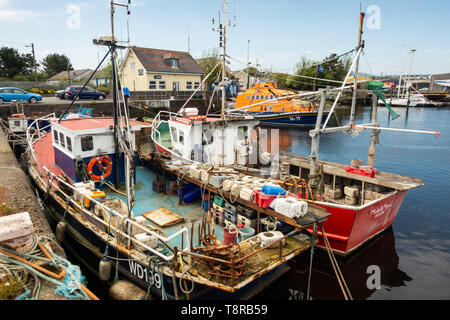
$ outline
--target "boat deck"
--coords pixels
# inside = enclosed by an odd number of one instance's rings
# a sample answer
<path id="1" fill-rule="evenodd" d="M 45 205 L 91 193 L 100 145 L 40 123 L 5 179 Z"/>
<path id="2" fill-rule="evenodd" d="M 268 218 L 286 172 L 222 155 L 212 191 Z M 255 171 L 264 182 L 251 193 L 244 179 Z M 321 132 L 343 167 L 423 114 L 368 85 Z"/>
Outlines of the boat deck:
<path id="1" fill-rule="evenodd" d="M 401 191 L 406 191 L 417 188 L 423 185 L 422 180 L 405 176 L 379 171 L 377 171 L 375 177 L 369 177 L 352 173 L 345 170 L 346 165 L 337 163 L 319 160 L 317 163 L 323 165 L 324 174 L 328 174 L 348 178 L 386 187 Z M 280 154 L 285 157 L 280 159 L 281 162 L 287 161 L 291 165 L 297 166 L 301 168 L 305 169 L 309 172 L 311 164 L 310 163 L 310 158 L 286 152 L 281 151 Z"/>

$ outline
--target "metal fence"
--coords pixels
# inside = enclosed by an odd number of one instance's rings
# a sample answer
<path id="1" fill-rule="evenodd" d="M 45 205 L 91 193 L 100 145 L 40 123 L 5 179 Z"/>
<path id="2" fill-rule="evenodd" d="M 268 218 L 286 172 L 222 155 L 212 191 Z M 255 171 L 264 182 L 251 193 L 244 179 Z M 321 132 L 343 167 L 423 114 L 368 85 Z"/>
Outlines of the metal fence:
<path id="1" fill-rule="evenodd" d="M 130 91 L 130 98 L 134 100 L 187 100 L 193 93 L 193 91 Z M 204 99 L 208 96 L 206 91 L 198 91 L 193 97 L 193 99 Z"/>
<path id="2" fill-rule="evenodd" d="M 62 81 L 49 83 L 45 81 L 39 81 L 39 89 L 50 89 L 59 90 L 64 89 L 71 85 L 78 85 L 82 86 L 86 82 L 74 81 L 69 82 L 67 81 Z M 36 88 L 36 81 L 0 81 L 0 87 L 14 87 L 24 89 L 29 89 Z M 91 81 L 88 86 L 96 87 L 95 83 Z"/>

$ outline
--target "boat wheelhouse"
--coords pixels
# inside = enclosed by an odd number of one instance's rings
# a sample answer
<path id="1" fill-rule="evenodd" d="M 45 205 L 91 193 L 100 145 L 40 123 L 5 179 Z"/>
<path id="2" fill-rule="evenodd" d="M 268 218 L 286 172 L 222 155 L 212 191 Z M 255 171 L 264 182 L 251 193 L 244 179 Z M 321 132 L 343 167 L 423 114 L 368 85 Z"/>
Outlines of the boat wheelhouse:
<path id="1" fill-rule="evenodd" d="M 249 145 L 250 134 L 260 122 L 253 119 L 237 119 L 224 121 L 217 117 L 207 116 L 199 116 L 197 108 L 188 108 L 179 114 L 163 111 L 159 112 L 153 121 L 152 126 L 152 139 L 158 152 L 166 153 L 171 155 L 176 158 L 180 157 L 189 162 L 207 163 L 214 166 L 239 164 L 246 165 L 246 160 L 250 155 Z"/>

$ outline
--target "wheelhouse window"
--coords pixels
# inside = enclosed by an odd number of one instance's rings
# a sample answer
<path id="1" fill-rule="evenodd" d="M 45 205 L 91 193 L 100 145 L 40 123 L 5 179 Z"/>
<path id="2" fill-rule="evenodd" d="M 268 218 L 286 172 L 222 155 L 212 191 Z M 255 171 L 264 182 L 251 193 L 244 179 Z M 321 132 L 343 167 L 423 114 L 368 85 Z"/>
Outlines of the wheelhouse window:
<path id="1" fill-rule="evenodd" d="M 179 141 L 183 146 L 184 144 L 184 133 L 181 129 L 179 132 Z"/>
<path id="2" fill-rule="evenodd" d="M 54 141 L 57 145 L 59 142 L 59 134 L 55 129 L 53 134 L 54 140 Z"/>
<path id="3" fill-rule="evenodd" d="M 153 81 L 149 81 L 149 89 L 157 89 L 156 81 L 152 80 Z"/>
<path id="4" fill-rule="evenodd" d="M 251 99 L 251 96 L 246 96 L 246 99 L 249 100 Z"/>
<path id="5" fill-rule="evenodd" d="M 93 149 L 93 137 L 91 136 L 82 136 L 80 140 L 81 146 L 81 148 L 83 152 L 88 151 L 92 151 Z"/>
<path id="6" fill-rule="evenodd" d="M 178 142 L 177 129 L 173 127 L 171 129 L 172 138 L 174 142 Z"/>
<path id="7" fill-rule="evenodd" d="M 63 133 L 61 133 L 59 134 L 60 140 L 60 145 L 63 147 L 65 147 L 65 135 L 64 137 Z"/>
<path id="8" fill-rule="evenodd" d="M 238 129 L 238 140 L 243 140 L 247 138 L 248 127 L 246 126 L 239 126 Z"/>
<path id="9" fill-rule="evenodd" d="M 254 99 L 259 100 L 259 95 L 256 95 L 256 98 Z"/>
<path id="10" fill-rule="evenodd" d="M 66 144 L 67 148 L 71 153 L 72 151 L 72 142 L 70 137 L 66 136 Z"/>
<path id="11" fill-rule="evenodd" d="M 203 138 L 202 145 L 208 145 L 213 143 L 213 135 L 211 131 L 212 130 L 207 129 L 205 130 L 203 130 Z"/>
<path id="12" fill-rule="evenodd" d="M 166 89 L 166 81 L 162 80 L 160 81 L 159 82 L 159 89 Z"/>
<path id="13" fill-rule="evenodd" d="M 192 90 L 192 82 L 191 81 L 187 81 L 186 84 L 186 89 L 190 90 L 191 88 Z"/>
<path id="14" fill-rule="evenodd" d="M 15 128 L 16 127 L 20 126 L 20 120 L 15 120 L 14 123 Z"/>

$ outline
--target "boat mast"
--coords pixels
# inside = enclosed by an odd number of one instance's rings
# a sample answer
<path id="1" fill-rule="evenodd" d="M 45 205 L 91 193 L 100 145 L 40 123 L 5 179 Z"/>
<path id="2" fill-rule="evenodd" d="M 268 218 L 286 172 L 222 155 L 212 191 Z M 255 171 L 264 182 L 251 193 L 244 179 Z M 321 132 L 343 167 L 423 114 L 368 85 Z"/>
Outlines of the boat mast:
<path id="1" fill-rule="evenodd" d="M 114 6 L 115 4 L 113 0 L 111 0 L 110 5 L 111 32 L 111 53 L 112 75 L 113 97 L 113 105 L 114 127 L 114 139 L 115 153 L 114 157 L 115 169 L 115 187 L 119 189 L 119 168 L 118 164 L 119 158 L 118 151 L 119 153 L 118 146 L 119 148 L 118 141 L 117 127 L 118 125 L 117 102 L 116 80 L 115 63 L 115 58 L 114 58 L 116 51 L 116 47 L 115 49 L 116 42 L 114 38 Z"/>
<path id="2" fill-rule="evenodd" d="M 228 14 L 227 8 L 228 0 L 222 0 L 222 22 L 220 22 L 220 11 L 219 14 L 219 27 L 217 30 L 214 25 L 214 19 L 212 20 L 213 26 L 213 31 L 219 32 L 220 38 L 220 47 L 222 48 L 221 63 L 221 68 L 222 78 L 220 86 L 222 87 L 221 110 L 221 119 L 223 120 L 225 116 L 225 105 L 226 95 L 225 91 L 226 87 L 225 83 L 226 71 L 226 29 L 227 25 L 234 27 L 236 26 L 236 17 L 234 17 L 234 22 L 232 25 L 230 20 L 227 24 L 226 18 L 227 12 Z"/>
<path id="3" fill-rule="evenodd" d="M 406 45 L 403 45 L 402 63 L 400 75 L 398 87 L 397 98 L 400 98 L 400 94 L 401 88 L 402 78 L 404 66 L 406 55 Z"/>
<path id="4" fill-rule="evenodd" d="M 352 101 L 350 119 L 350 124 L 354 124 L 355 111 L 356 107 L 357 91 L 358 78 L 359 60 L 360 57 L 358 55 L 356 62 L 354 77 L 354 88 Z M 362 36 L 363 22 L 365 14 L 364 12 L 360 12 L 360 21 L 358 35 L 358 41 L 357 46 L 359 49 L 362 45 L 363 47 Z"/>

